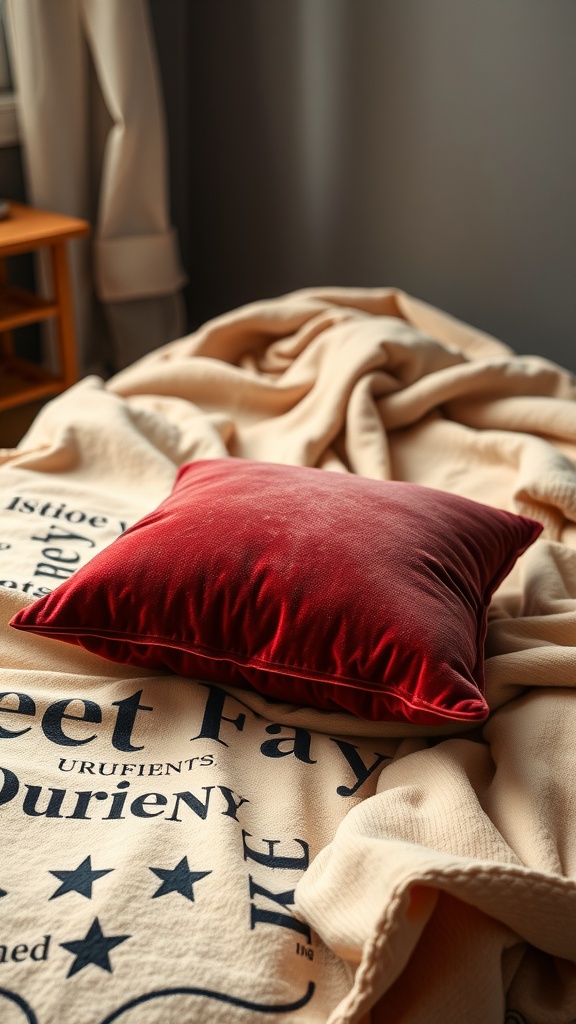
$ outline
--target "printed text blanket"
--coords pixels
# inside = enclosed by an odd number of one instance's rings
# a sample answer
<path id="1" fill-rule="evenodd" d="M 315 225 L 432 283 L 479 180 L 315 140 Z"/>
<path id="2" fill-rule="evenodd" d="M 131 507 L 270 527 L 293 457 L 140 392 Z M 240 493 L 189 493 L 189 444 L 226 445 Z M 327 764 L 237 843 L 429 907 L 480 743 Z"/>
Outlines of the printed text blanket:
<path id="1" fill-rule="evenodd" d="M 570 1024 L 576 1016 L 576 388 L 569 373 L 538 357 L 519 357 L 499 342 L 396 290 L 308 290 L 238 309 L 139 361 L 107 382 L 89 377 L 44 408 L 17 450 L 0 450 L 0 1024 L 178 1024 L 182 1022 L 343 1024 Z M 7 626 L 14 613 L 58 584 L 167 496 L 182 463 L 227 455 L 421 483 L 534 517 L 546 527 L 493 598 L 487 639 L 486 688 L 492 714 L 482 729 L 442 736 L 274 702 L 249 692 L 114 665 L 75 647 L 17 632 Z"/>

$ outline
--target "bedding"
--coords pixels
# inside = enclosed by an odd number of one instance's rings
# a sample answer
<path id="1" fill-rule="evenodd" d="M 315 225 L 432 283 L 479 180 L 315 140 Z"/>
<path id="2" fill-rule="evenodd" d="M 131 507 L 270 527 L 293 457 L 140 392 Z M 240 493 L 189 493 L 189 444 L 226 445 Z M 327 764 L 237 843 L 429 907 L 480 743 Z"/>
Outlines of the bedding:
<path id="1" fill-rule="evenodd" d="M 237 309 L 139 361 L 107 382 L 90 377 L 44 407 L 18 448 L 0 454 L 0 823 L 0 1019 L 3 1024 L 169 1024 L 184 1021 L 343 1024 L 568 1024 L 576 1019 L 576 394 L 573 375 L 542 358 L 517 356 L 502 343 L 395 289 L 307 290 Z M 177 675 L 161 667 L 116 662 L 79 646 L 9 626 L 90 576 L 91 568 L 139 534 L 135 526 L 170 498 L 177 478 L 221 464 L 309 469 L 342 493 L 351 482 L 415 484 L 543 527 L 499 580 L 487 611 L 483 677 L 477 688 L 490 713 L 485 720 L 428 722 L 363 718 L 342 707 L 310 707 L 300 691 L 297 702 L 202 674 Z M 159 608 L 152 586 L 190 558 L 190 540 L 185 537 L 131 589 L 132 572 L 112 562 L 110 583 L 135 595 L 135 608 Z M 328 545 L 336 536 L 325 514 L 319 518 Z M 213 527 L 226 552 L 226 521 Z M 460 539 L 446 526 L 449 548 Z M 349 580 L 360 606 L 363 589 Z"/>
<path id="2" fill-rule="evenodd" d="M 266 695 L 328 710 L 346 710 L 368 719 L 438 725 L 451 720 L 474 723 L 487 717 L 488 708 L 483 696 L 483 653 L 488 605 L 493 592 L 543 527 L 532 520 L 413 483 L 372 481 L 350 474 L 331 474 L 315 468 L 286 466 L 232 458 L 191 462 L 181 468 L 168 498 L 58 587 L 15 615 L 10 626 L 71 643 L 111 660 L 254 689 Z"/>

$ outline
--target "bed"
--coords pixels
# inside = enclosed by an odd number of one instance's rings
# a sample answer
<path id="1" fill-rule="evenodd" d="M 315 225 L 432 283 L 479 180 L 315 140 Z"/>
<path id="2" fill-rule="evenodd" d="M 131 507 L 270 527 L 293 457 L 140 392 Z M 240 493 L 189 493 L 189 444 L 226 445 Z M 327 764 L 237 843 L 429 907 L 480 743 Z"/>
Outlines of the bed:
<path id="1" fill-rule="evenodd" d="M 4 1024 L 170 1024 L 186 1022 L 341 1024 L 568 1024 L 576 1019 L 576 388 L 572 374 L 541 357 L 517 355 L 499 341 L 396 289 L 309 289 L 242 307 L 145 357 L 106 382 L 90 376 L 45 406 L 18 447 L 0 454 L 1 689 L 0 694 L 0 1021 Z M 366 663 L 380 591 L 387 607 L 400 592 L 393 617 L 394 671 L 383 697 L 371 662 L 363 684 L 356 670 Z M 436 641 L 467 662 L 438 687 L 438 666 L 421 669 Z M 272 619 L 283 624 L 272 656 L 260 633 Z M 190 566 L 202 565 L 208 545 L 211 571 L 195 591 Z M 283 552 L 272 588 L 264 562 L 270 549 Z M 392 527 L 378 504 L 382 494 L 398 495 Z M 193 649 L 182 638 L 182 620 L 203 634 Z M 297 519 L 299 547 L 287 551 L 285 533 Z M 421 558 L 406 592 L 403 565 Z M 221 476 L 234 481 L 216 505 Z M 269 548 L 252 552 L 266 534 Z M 481 562 L 483 579 L 470 582 Z"/>

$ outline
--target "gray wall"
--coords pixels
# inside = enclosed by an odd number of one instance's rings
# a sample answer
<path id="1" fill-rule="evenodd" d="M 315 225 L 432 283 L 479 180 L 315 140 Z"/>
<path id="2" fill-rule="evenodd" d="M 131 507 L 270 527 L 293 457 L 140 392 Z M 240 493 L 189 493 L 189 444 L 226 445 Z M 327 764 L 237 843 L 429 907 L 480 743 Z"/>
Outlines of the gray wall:
<path id="1" fill-rule="evenodd" d="M 570 0 L 246 0 L 150 0 L 165 84 L 171 143 L 174 211 L 190 276 L 189 303 L 192 324 L 245 301 L 315 284 L 397 285 L 503 338 L 519 352 L 539 352 L 576 370 L 576 2 Z"/>
<path id="2" fill-rule="evenodd" d="M 149 0 L 164 82 L 170 146 L 173 218 L 179 229 L 190 282 L 187 293 L 191 327 L 240 303 L 310 285 L 397 285 L 502 338 L 519 352 L 538 352 L 576 371 L 576 0 L 242 0 Z M 17 149 L 0 150 L 0 194 L 22 199 L 24 189 Z"/>

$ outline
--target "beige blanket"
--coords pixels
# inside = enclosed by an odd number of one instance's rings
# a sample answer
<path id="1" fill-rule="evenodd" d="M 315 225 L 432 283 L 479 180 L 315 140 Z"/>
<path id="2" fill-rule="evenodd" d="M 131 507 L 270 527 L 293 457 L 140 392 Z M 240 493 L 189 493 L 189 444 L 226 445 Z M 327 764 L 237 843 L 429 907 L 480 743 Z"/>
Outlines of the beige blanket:
<path id="1" fill-rule="evenodd" d="M 576 1019 L 576 394 L 571 375 L 542 358 L 516 356 L 501 343 L 395 290 L 309 290 L 235 310 L 135 364 L 106 383 L 91 377 L 45 407 L 17 450 L 0 452 L 0 1024 L 188 1024 L 192 1022 L 334 1024 L 568 1024 Z M 416 735 L 417 730 L 269 703 L 257 695 L 113 665 L 79 650 L 8 629 L 9 617 L 62 578 L 61 565 L 80 566 L 168 494 L 180 464 L 225 454 L 419 482 L 533 516 L 546 525 L 541 539 L 523 556 L 492 602 L 487 643 L 487 694 L 493 713 L 484 728 L 460 736 Z"/>

